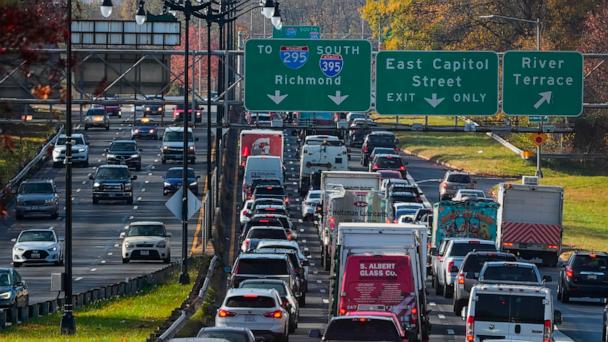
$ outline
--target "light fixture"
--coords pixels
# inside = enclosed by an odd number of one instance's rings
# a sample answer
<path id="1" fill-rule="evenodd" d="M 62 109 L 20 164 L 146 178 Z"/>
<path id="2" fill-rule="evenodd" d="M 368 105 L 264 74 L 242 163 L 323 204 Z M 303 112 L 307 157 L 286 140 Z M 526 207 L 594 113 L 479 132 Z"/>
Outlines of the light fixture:
<path id="1" fill-rule="evenodd" d="M 277 30 L 281 30 L 283 25 L 282 23 L 282 19 L 276 27 Z"/>
<path id="2" fill-rule="evenodd" d="M 271 20 L 272 24 L 275 28 L 280 29 L 279 26 L 283 27 L 282 26 L 281 16 L 279 8 L 279 2 L 275 2 L 274 12 L 271 18 Z"/>
<path id="3" fill-rule="evenodd" d="M 261 11 L 262 15 L 269 19 L 274 15 L 275 11 L 275 5 L 273 0 L 264 0 L 264 2 L 263 7 Z"/>
<path id="4" fill-rule="evenodd" d="M 103 0 L 103 2 L 100 8 L 102 16 L 107 18 L 108 17 L 112 14 L 112 9 L 113 5 L 111 0 Z"/>
<path id="5" fill-rule="evenodd" d="M 144 3 L 142 0 L 139 5 L 139 8 L 136 14 L 135 18 L 136 22 L 138 25 L 142 25 L 145 23 L 146 19 L 146 14 L 144 8 Z"/>

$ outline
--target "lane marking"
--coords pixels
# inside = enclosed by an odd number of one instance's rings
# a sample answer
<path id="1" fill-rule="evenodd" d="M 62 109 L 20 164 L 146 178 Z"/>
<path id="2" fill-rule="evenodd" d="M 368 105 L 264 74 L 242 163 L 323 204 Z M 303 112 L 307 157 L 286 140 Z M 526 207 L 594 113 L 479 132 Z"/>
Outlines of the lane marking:
<path id="1" fill-rule="evenodd" d="M 114 247 L 117 248 L 119 247 L 119 244 L 114 244 Z"/>
<path id="2" fill-rule="evenodd" d="M 325 298 L 322 299 L 322 300 L 324 304 L 329 304 L 329 300 Z"/>
<path id="3" fill-rule="evenodd" d="M 107 262 L 105 260 L 101 260 L 101 264 L 105 264 Z"/>
<path id="4" fill-rule="evenodd" d="M 429 302 L 429 305 L 431 306 L 435 306 L 438 305 L 434 302 Z"/>
<path id="5" fill-rule="evenodd" d="M 79 281 L 83 279 L 83 277 L 78 277 L 73 280 L 75 281 Z"/>
<path id="6" fill-rule="evenodd" d="M 114 254 L 112 252 L 108 252 L 107 254 L 108 256 L 112 256 Z"/>
<path id="7" fill-rule="evenodd" d="M 97 269 L 95 268 L 91 268 L 90 271 L 93 272 L 97 271 Z"/>
<path id="8" fill-rule="evenodd" d="M 439 319 L 446 319 L 446 316 L 442 314 L 439 314 L 437 315 Z"/>
<path id="9" fill-rule="evenodd" d="M 455 333 L 453 329 L 447 329 L 447 333 L 450 335 L 454 335 Z"/>

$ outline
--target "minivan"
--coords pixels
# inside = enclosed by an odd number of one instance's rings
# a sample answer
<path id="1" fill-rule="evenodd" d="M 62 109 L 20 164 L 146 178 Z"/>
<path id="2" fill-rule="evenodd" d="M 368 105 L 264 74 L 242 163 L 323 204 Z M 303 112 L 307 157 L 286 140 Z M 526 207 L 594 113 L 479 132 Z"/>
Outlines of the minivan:
<path id="1" fill-rule="evenodd" d="M 245 200 L 251 196 L 253 189 L 251 188 L 253 180 L 258 179 L 278 179 L 282 185 L 284 179 L 281 158 L 276 156 L 249 156 L 246 161 L 242 187 L 242 199 Z"/>
<path id="2" fill-rule="evenodd" d="M 477 342 L 488 340 L 517 340 L 533 342 L 539 342 L 552 341 L 553 329 L 554 324 L 561 324 L 561 312 L 553 310 L 551 291 L 547 288 L 540 286 L 510 285 L 495 285 L 481 284 L 473 287 L 466 312 L 466 341 Z"/>

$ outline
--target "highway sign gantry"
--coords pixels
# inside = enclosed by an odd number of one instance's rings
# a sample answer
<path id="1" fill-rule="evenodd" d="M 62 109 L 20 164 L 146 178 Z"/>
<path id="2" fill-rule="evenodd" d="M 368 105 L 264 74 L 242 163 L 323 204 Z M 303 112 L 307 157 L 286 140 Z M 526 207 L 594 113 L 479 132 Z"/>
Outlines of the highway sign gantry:
<path id="1" fill-rule="evenodd" d="M 312 40 L 290 39 L 252 39 L 247 41 L 245 48 L 245 107 L 250 111 L 305 111 L 324 112 L 347 111 L 368 111 L 370 107 L 371 81 L 371 44 L 365 40 Z"/>
<path id="2" fill-rule="evenodd" d="M 279 30 L 273 27 L 273 38 L 300 39 L 320 39 L 321 35 L 320 26 L 284 26 Z"/>
<path id="3" fill-rule="evenodd" d="M 577 116 L 581 114 L 583 109 L 583 55 L 573 51 L 551 51 L 547 52 L 533 51 L 509 51 L 504 54 L 503 65 L 503 111 L 509 115 L 541 115 L 564 116 Z"/>
<path id="4" fill-rule="evenodd" d="M 377 53 L 376 68 L 376 109 L 379 114 L 408 115 L 494 115 L 498 110 L 498 57 L 495 52 L 433 51 L 382 51 Z"/>

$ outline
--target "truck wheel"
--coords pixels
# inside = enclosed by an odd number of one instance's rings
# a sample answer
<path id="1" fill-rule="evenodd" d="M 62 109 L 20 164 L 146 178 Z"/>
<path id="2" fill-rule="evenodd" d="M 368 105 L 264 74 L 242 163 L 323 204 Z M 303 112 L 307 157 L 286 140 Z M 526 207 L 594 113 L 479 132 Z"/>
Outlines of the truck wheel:
<path id="1" fill-rule="evenodd" d="M 558 297 L 561 302 L 564 303 L 564 304 L 569 302 L 570 298 L 570 297 L 568 293 L 564 288 L 561 282 L 558 288 Z"/>
<path id="2" fill-rule="evenodd" d="M 445 282 L 443 288 L 443 292 L 444 298 L 452 298 L 453 294 L 453 287 L 447 284 L 447 282 Z"/>
<path id="3" fill-rule="evenodd" d="M 298 305 L 301 307 L 305 307 L 306 301 L 306 295 L 307 294 L 303 293 L 302 294 L 298 299 Z"/>
<path id="4" fill-rule="evenodd" d="M 454 314 L 458 317 L 460 316 L 463 308 L 464 307 L 463 302 L 462 300 L 456 298 L 456 296 L 454 296 L 453 305 L 453 310 Z"/>
<path id="5" fill-rule="evenodd" d="M 162 158 L 161 161 L 162 164 L 166 164 L 166 159 L 164 158 Z"/>
<path id="6" fill-rule="evenodd" d="M 433 276 L 433 286 L 435 289 L 436 295 L 439 296 L 443 295 L 443 287 L 442 287 L 439 285 L 437 275 Z"/>

